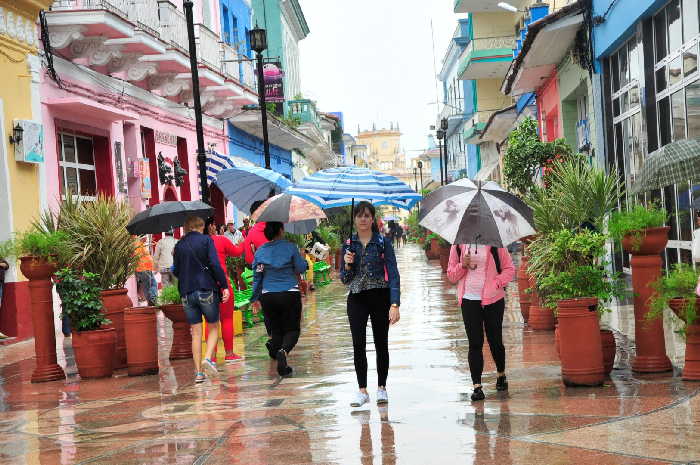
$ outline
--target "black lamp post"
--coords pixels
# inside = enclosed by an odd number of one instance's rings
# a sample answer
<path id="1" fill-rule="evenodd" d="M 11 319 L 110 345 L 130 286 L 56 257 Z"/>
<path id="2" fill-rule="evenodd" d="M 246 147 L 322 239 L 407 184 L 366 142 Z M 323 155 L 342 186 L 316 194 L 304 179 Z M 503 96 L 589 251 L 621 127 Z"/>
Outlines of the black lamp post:
<path id="1" fill-rule="evenodd" d="M 422 161 L 419 160 L 417 164 L 419 170 L 420 176 L 420 180 L 421 192 L 423 188 L 423 182 L 422 169 L 423 165 Z"/>
<path id="2" fill-rule="evenodd" d="M 415 188 L 416 192 L 418 192 L 418 186 L 417 173 L 417 169 L 415 166 L 413 169 L 414 178 Z"/>
<path id="3" fill-rule="evenodd" d="M 257 27 L 249 31 L 250 39 L 251 49 L 256 52 L 257 64 L 258 84 L 259 104 L 261 111 L 263 131 L 264 157 L 266 169 L 271 169 L 267 119 L 267 113 L 263 65 L 263 57 L 262 53 L 267 49 L 267 42 L 266 29 Z"/>
<path id="4" fill-rule="evenodd" d="M 445 140 L 443 157 L 444 155 L 444 176 L 445 184 L 448 184 L 448 141 L 447 139 L 448 121 L 446 118 L 442 118 L 440 126 L 443 131 L 444 136 Z"/>
<path id="5" fill-rule="evenodd" d="M 442 141 L 445 136 L 445 131 L 441 129 L 436 130 L 437 135 L 439 148 L 440 172 L 441 186 L 445 185 L 445 168 L 443 162 L 443 150 Z"/>
<path id="6" fill-rule="evenodd" d="M 186 18 L 189 43 L 189 52 L 192 81 L 197 143 L 197 160 L 199 172 L 202 201 L 209 204 L 209 189 L 207 181 L 206 168 L 206 155 L 204 143 L 201 102 L 200 95 L 196 46 L 194 33 L 193 4 L 192 0 L 183 0 L 183 6 Z"/>

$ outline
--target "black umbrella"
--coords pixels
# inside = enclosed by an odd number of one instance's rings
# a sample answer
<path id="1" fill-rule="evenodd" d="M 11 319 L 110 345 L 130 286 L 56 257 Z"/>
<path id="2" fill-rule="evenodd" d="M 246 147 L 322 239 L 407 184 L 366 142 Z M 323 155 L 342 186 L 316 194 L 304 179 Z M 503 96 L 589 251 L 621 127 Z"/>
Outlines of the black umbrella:
<path id="1" fill-rule="evenodd" d="M 128 232 L 135 235 L 154 234 L 165 232 L 182 226 L 188 216 L 194 215 L 205 219 L 213 215 L 214 208 L 199 200 L 194 201 L 166 201 L 155 205 L 137 214 L 127 226 Z"/>

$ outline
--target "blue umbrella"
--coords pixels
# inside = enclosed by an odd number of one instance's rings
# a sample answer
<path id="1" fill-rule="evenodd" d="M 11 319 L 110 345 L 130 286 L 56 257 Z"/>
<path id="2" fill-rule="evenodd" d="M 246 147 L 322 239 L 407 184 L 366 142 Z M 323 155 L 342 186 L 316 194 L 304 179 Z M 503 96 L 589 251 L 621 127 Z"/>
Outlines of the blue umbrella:
<path id="1" fill-rule="evenodd" d="M 316 204 L 325 209 L 350 205 L 354 208 L 355 201 L 368 201 L 376 205 L 389 205 L 408 210 L 421 200 L 421 195 L 412 190 L 408 185 L 397 178 L 378 171 L 356 167 L 340 167 L 319 171 L 305 178 L 285 191 L 287 193 L 304 198 Z M 351 222 L 350 236 L 352 236 L 352 220 Z M 351 209 L 351 218 L 353 214 Z"/>
<path id="2" fill-rule="evenodd" d="M 256 201 L 261 200 L 265 200 L 273 195 L 280 194 L 293 184 L 280 173 L 260 167 L 236 167 L 222 170 L 217 174 L 216 180 L 216 184 L 226 198 L 234 204 L 240 211 L 250 212 L 251 205 Z"/>
<path id="3" fill-rule="evenodd" d="M 421 196 L 397 178 L 378 171 L 355 167 L 340 167 L 319 171 L 305 178 L 284 192 L 307 199 L 325 209 L 352 205 L 356 201 L 368 201 L 376 205 L 389 205 L 399 208 L 409 210 L 420 200 Z"/>

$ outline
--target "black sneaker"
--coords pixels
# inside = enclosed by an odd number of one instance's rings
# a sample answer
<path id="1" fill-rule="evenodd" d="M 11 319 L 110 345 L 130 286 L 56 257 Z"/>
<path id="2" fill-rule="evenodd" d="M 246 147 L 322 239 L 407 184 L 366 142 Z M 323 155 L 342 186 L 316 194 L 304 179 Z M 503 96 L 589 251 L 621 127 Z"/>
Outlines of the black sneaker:
<path id="1" fill-rule="evenodd" d="M 268 351 L 269 357 L 274 360 L 276 359 L 276 355 L 271 340 L 268 340 L 265 344 L 266 347 Z"/>
<path id="2" fill-rule="evenodd" d="M 507 391 L 508 389 L 508 384 L 507 379 L 505 375 L 504 375 L 497 377 L 496 387 L 497 391 Z"/>
<path id="3" fill-rule="evenodd" d="M 289 375 L 290 368 L 287 363 L 287 355 L 284 349 L 280 349 L 276 354 L 277 366 L 277 371 L 280 376 L 285 376 Z"/>
<path id="4" fill-rule="evenodd" d="M 476 388 L 474 388 L 474 390 L 472 394 L 471 395 L 471 400 L 474 401 L 478 401 L 483 400 L 485 399 L 485 395 L 481 386 Z"/>

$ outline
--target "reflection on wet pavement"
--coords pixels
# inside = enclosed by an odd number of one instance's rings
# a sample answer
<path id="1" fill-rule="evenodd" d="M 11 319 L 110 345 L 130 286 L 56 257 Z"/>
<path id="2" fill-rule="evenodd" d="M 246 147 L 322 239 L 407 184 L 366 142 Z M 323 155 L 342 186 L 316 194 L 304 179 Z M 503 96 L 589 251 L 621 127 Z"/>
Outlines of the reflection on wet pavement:
<path id="1" fill-rule="evenodd" d="M 492 464 L 639 464 L 686 463 L 700 459 L 700 429 L 694 412 L 700 408 L 697 385 L 669 376 L 634 376 L 626 371 L 616 371 L 603 388 L 565 388 L 561 383 L 552 332 L 535 332 L 522 325 L 513 285 L 510 289 L 504 333 L 510 388 L 509 393 L 495 393 L 495 367 L 485 346 L 485 402 L 471 403 L 466 338 L 452 287 L 445 283 L 437 262 L 426 262 L 421 249 L 409 245 L 398 252 L 402 276 L 402 321 L 390 331 L 391 365 L 388 384 L 391 403 L 382 409 L 371 403 L 359 410 L 348 407 L 356 388 L 350 334 L 345 313 L 345 292 L 337 281 L 309 297 L 305 306 L 302 338 L 290 358 L 296 375 L 281 381 L 264 350 L 265 332 L 261 324 L 236 340 L 236 351 L 245 355 L 246 361 L 223 367 L 222 378 L 194 386 L 191 360 L 169 361 L 170 322 L 159 316 L 161 374 L 130 379 L 123 370 L 109 380 L 79 381 L 69 342 L 59 338 L 61 363 L 66 365 L 67 381 L 33 385 L 28 382 L 33 368 L 32 345 L 20 344 L 0 349 L 0 464 L 275 464 L 425 464 L 429 463 Z M 368 345 L 370 387 L 377 382 L 372 344 Z"/>

